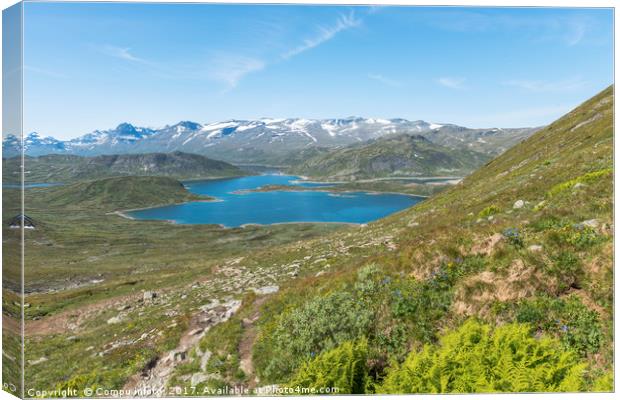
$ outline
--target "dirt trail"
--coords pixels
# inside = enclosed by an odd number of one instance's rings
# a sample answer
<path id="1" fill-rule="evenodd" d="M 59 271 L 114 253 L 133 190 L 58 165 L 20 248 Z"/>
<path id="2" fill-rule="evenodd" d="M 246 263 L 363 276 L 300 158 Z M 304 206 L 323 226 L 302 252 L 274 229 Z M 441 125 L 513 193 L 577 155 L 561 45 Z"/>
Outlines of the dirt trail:
<path id="1" fill-rule="evenodd" d="M 166 390 L 166 386 L 169 379 L 178 365 L 187 361 L 190 351 L 196 347 L 202 338 L 210 328 L 229 319 L 241 306 L 241 301 L 233 299 L 221 304 L 216 301 L 201 307 L 201 311 L 192 317 L 188 330 L 182 336 L 177 347 L 160 358 L 151 361 L 143 371 L 131 377 L 122 390 L 136 397 L 156 397 L 171 396 Z"/>
<path id="2" fill-rule="evenodd" d="M 255 387 L 254 372 L 254 367 L 252 357 L 252 351 L 257 335 L 257 329 L 254 324 L 258 319 L 260 315 L 260 307 L 268 298 L 268 296 L 257 297 L 252 306 L 253 310 L 250 316 L 242 321 L 244 329 L 242 337 L 240 341 L 238 351 L 240 359 L 240 368 L 245 373 L 248 378 L 248 383 L 250 389 Z"/>
<path id="3" fill-rule="evenodd" d="M 25 332 L 26 336 L 39 336 L 72 332 L 76 331 L 84 322 L 99 313 L 113 307 L 119 307 L 127 303 L 136 301 L 142 298 L 142 292 L 101 300 L 91 304 L 83 305 L 78 309 L 65 310 L 53 315 L 36 320 L 26 320 L 25 325 Z"/>

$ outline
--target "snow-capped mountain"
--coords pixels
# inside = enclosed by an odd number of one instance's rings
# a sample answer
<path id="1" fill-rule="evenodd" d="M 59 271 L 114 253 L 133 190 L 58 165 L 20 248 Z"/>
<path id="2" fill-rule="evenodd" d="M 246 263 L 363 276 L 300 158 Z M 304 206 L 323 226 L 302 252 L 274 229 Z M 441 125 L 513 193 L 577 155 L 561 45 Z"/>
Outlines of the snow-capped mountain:
<path id="1" fill-rule="evenodd" d="M 74 154 L 88 155 L 113 153 L 119 151 L 116 149 L 122 149 L 133 146 L 139 141 L 153 134 L 157 131 L 147 128 L 136 127 L 128 123 L 121 123 L 116 128 L 102 131 L 97 130 L 93 132 L 65 142 L 65 147 L 68 152 Z"/>
<path id="2" fill-rule="evenodd" d="M 40 155 L 54 153 L 61 153 L 65 152 L 64 142 L 63 142 L 52 137 L 41 137 L 37 132 L 32 132 L 24 138 L 24 149 L 27 155 Z M 20 154 L 20 139 L 14 135 L 10 134 L 3 139 L 3 156 L 10 156 Z"/>
<path id="3" fill-rule="evenodd" d="M 532 132 L 532 129 L 471 129 L 451 124 L 439 124 L 418 120 L 349 117 L 342 119 L 314 119 L 292 118 L 285 119 L 263 118 L 256 120 L 231 120 L 204 124 L 188 121 L 184 121 L 158 129 L 140 128 L 125 122 L 113 129 L 93 132 L 68 141 L 60 141 L 50 137 L 41 139 L 37 134 L 30 134 L 25 140 L 25 150 L 28 155 L 55 153 L 86 155 L 181 151 L 202 154 L 212 158 L 237 163 L 261 163 L 276 164 L 293 160 L 296 154 L 306 153 L 314 149 L 334 148 L 363 142 L 388 135 L 404 133 L 423 135 L 432 141 L 454 148 L 465 147 L 489 153 L 495 153 Z M 3 140 L 3 152 L 5 157 L 18 154 L 19 140 L 9 135 Z"/>

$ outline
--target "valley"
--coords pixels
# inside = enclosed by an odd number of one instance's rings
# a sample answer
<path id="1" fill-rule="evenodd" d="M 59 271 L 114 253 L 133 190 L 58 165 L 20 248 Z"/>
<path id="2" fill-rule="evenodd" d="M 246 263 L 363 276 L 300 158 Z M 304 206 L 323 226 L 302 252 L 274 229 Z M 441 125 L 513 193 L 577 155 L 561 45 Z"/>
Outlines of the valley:
<path id="1" fill-rule="evenodd" d="M 121 124 L 116 130 L 125 138 L 114 142 L 112 132 L 99 131 L 72 143 L 33 143 L 26 161 L 27 182 L 63 184 L 25 189 L 25 212 L 36 226 L 25 231 L 25 326 L 26 382 L 34 389 L 150 389 L 161 395 L 199 395 L 236 386 L 273 394 L 278 389 L 336 387 L 343 393 L 393 393 L 609 390 L 613 382 L 613 266 L 612 262 L 613 92 L 612 86 L 546 128 L 514 130 L 477 130 L 417 121 L 358 119 L 308 121 L 294 120 L 233 121 L 203 125 L 185 122 L 156 131 Z M 220 196 L 276 196 L 257 207 L 274 207 L 299 194 L 311 194 L 310 201 L 351 192 L 388 192 L 429 196 L 354 225 L 316 223 L 248 225 L 178 224 L 122 218 L 114 212 L 131 209 L 206 203 Z M 276 170 L 332 183 L 297 185 L 284 175 L 249 187 L 223 187 L 213 192 L 213 184 L 263 179 L 270 169 L 240 168 L 232 148 L 243 149 L 243 162 L 280 166 Z M 18 253 L 4 252 L 5 319 L 16 318 L 19 312 L 10 291 L 19 289 Z M 18 212 L 20 190 L 3 186 L 3 246 L 18 248 L 20 233 L 6 222 Z M 3 182 L 13 182 L 18 160 L 3 158 Z M 452 346 L 466 348 L 452 365 L 441 364 L 443 354 L 456 354 Z M 491 345 L 494 340 L 511 341 L 516 352 L 502 352 Z M 418 360 L 445 371 L 450 380 L 440 380 Z M 484 356 L 484 362 L 502 366 L 490 373 L 475 363 Z M 255 139 L 240 144 L 235 133 L 251 132 Z M 5 343 L 13 344 L 16 332 L 4 331 Z M 43 145 L 59 154 L 37 155 Z M 180 144 L 193 137 L 205 146 Z M 538 365 L 529 349 L 545 356 Z M 546 375 L 536 368 L 542 365 L 555 373 Z M 172 146 L 160 154 L 163 138 Z M 191 147 L 202 155 L 182 153 Z M 245 188 L 249 194 L 229 194 Z"/>

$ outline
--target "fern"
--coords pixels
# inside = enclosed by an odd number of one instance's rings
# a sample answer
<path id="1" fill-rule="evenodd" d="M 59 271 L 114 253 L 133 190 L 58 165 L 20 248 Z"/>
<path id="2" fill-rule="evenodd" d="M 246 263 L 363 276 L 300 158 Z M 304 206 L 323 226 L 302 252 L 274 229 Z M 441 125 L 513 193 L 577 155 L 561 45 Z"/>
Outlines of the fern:
<path id="1" fill-rule="evenodd" d="M 454 393 L 497 392 L 555 392 L 576 391 L 583 388 L 583 373 L 586 366 L 578 362 L 576 353 L 564 350 L 557 340 L 545 337 L 538 339 L 531 337 L 529 326 L 524 324 L 512 324 L 500 327 L 492 331 L 490 327 L 473 320 L 468 320 L 458 330 L 450 332 L 441 337 L 438 345 L 426 346 L 422 351 L 411 353 L 402 365 L 392 365 L 379 391 L 386 393 L 415 393 L 450 392 Z"/>
<path id="2" fill-rule="evenodd" d="M 304 363 L 288 385 L 292 388 L 318 389 L 325 388 L 337 388 L 339 394 L 359 394 L 364 393 L 367 385 L 367 354 L 368 350 L 367 341 L 364 339 L 357 342 L 348 341 L 329 351 L 325 352 L 313 359 Z"/>

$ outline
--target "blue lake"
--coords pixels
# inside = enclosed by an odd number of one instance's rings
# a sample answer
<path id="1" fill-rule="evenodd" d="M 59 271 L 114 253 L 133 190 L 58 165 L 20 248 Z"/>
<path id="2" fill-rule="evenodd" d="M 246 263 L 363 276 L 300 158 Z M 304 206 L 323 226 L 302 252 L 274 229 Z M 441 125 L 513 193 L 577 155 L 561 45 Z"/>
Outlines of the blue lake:
<path id="1" fill-rule="evenodd" d="M 412 196 L 395 194 L 373 194 L 361 192 L 347 193 L 333 193 L 314 191 L 292 191 L 244 192 L 244 190 L 253 189 L 266 185 L 296 185 L 308 187 L 328 187 L 328 184 L 305 182 L 296 176 L 276 175 L 261 175 L 237 178 L 185 182 L 186 189 L 194 193 L 215 197 L 219 201 L 207 202 L 194 202 L 127 212 L 128 216 L 138 219 L 153 220 L 168 220 L 183 224 L 220 224 L 227 227 L 236 227 L 246 224 L 266 224 L 300 222 L 320 222 L 365 223 L 381 218 L 420 202 L 424 198 Z"/>
<path id="2" fill-rule="evenodd" d="M 24 183 L 23 187 L 24 189 L 35 188 L 42 188 L 58 186 L 64 185 L 61 183 Z M 14 189 L 18 189 L 22 188 L 22 185 L 18 183 L 8 183 L 1 185 L 4 187 L 2 188 Z"/>

